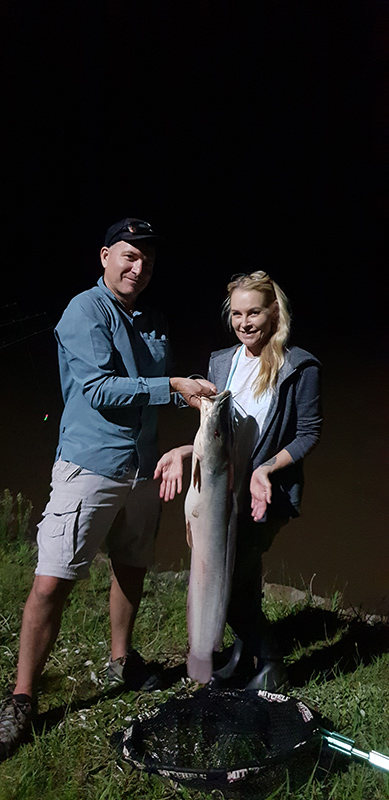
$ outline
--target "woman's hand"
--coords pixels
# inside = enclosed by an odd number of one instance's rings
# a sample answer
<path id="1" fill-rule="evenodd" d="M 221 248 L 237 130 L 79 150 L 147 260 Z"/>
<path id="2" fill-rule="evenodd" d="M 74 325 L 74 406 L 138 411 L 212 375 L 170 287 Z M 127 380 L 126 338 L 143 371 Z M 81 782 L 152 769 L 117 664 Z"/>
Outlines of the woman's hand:
<path id="1" fill-rule="evenodd" d="M 270 467 L 266 465 L 262 465 L 252 472 L 252 475 L 250 483 L 251 501 L 251 514 L 255 521 L 259 521 L 264 515 L 266 511 L 268 503 L 271 504 L 272 487 L 268 476 L 270 471 Z"/>
<path id="2" fill-rule="evenodd" d="M 165 502 L 174 499 L 175 495 L 181 493 L 182 489 L 183 460 L 191 455 L 193 450 L 193 445 L 186 445 L 170 450 L 161 457 L 156 466 L 153 478 L 156 479 L 161 478 L 161 482 L 159 494 L 160 498 L 165 500 Z"/>
<path id="3" fill-rule="evenodd" d="M 271 504 L 272 490 L 272 486 L 269 477 L 270 474 L 276 470 L 281 469 L 293 463 L 293 459 L 285 448 L 276 455 L 272 457 L 253 471 L 250 483 L 252 517 L 258 522 L 263 516 L 267 508 L 267 504 Z"/>

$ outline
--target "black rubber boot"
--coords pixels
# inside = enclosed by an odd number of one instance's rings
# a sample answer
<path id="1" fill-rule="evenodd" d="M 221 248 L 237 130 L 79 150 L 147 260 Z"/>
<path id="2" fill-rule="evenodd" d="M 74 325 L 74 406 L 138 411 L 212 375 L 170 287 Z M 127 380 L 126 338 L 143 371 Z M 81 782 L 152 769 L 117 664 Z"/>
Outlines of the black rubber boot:
<path id="1" fill-rule="evenodd" d="M 254 668 L 254 661 L 252 653 L 247 648 L 240 638 L 236 636 L 233 646 L 230 649 L 230 654 L 228 662 L 222 667 L 214 671 L 211 680 L 208 685 L 211 688 L 220 688 L 224 685 L 233 688 L 243 689 L 253 672 Z"/>
<path id="2" fill-rule="evenodd" d="M 246 690 L 260 690 L 267 691 L 271 693 L 283 692 L 287 690 L 289 684 L 286 669 L 281 659 L 269 660 L 263 663 L 258 671 L 245 687 Z"/>
<path id="3" fill-rule="evenodd" d="M 255 648 L 257 667 L 255 674 L 246 685 L 246 689 L 264 690 L 270 692 L 275 692 L 288 689 L 288 679 L 281 652 L 277 641 L 267 622 L 265 629 L 263 629 Z"/>
<path id="4" fill-rule="evenodd" d="M 243 644 L 242 640 L 237 637 L 235 639 L 231 656 L 229 660 L 225 666 L 213 672 L 213 676 L 212 677 L 218 680 L 226 680 L 232 676 L 236 669 L 238 665 L 242 655 L 243 648 Z"/>

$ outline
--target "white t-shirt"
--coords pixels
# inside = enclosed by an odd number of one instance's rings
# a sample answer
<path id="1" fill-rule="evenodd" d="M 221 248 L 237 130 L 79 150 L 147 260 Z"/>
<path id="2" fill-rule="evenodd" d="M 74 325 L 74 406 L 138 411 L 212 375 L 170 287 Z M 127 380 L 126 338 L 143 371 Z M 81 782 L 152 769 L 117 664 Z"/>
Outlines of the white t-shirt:
<path id="1" fill-rule="evenodd" d="M 258 374 L 260 366 L 260 356 L 247 357 L 244 344 L 234 356 L 226 386 L 232 393 L 235 409 L 235 420 L 236 424 L 235 439 L 235 456 L 234 460 L 235 472 L 235 489 L 239 508 L 246 476 L 249 468 L 251 469 L 250 460 L 254 445 L 258 439 L 271 401 L 272 391 L 267 389 L 259 398 L 254 398 L 252 386 Z"/>

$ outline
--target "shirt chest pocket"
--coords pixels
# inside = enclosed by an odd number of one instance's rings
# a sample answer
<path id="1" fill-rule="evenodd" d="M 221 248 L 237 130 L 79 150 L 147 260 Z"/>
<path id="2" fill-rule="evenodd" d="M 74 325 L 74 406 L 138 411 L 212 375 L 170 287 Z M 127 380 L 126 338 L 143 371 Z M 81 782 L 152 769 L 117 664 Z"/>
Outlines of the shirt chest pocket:
<path id="1" fill-rule="evenodd" d="M 157 338 L 142 332 L 139 336 L 139 345 L 137 354 L 139 365 L 139 373 L 147 377 L 158 377 L 164 375 L 166 366 L 168 347 L 168 343 L 166 338 Z"/>
<path id="2" fill-rule="evenodd" d="M 154 338 L 145 334 L 142 334 L 142 338 L 146 345 L 154 360 L 158 362 L 166 359 L 167 346 L 167 342 L 166 338 Z"/>

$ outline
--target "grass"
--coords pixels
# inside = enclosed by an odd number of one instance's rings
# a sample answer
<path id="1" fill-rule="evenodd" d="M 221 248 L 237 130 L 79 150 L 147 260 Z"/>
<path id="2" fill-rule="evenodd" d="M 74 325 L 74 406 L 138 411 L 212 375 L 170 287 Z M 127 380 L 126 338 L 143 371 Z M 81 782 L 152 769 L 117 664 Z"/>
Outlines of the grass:
<path id="1" fill-rule="evenodd" d="M 133 770 L 119 759 L 110 741 L 110 736 L 127 727 L 131 717 L 149 710 L 177 692 L 191 692 L 197 687 L 184 675 L 187 641 L 185 610 L 187 586 L 182 573 L 149 574 L 136 628 L 135 645 L 147 660 L 155 660 L 164 665 L 168 688 L 151 694 L 119 691 L 109 696 L 104 687 L 104 674 L 109 652 L 108 598 L 110 577 L 108 561 L 100 557 L 92 566 L 90 579 L 77 585 L 66 607 L 60 635 L 41 680 L 36 730 L 30 741 L 19 748 L 13 757 L 0 765 L 0 800 L 166 800 L 170 798 L 223 800 L 220 791 L 209 794 L 181 788 Z M 362 750 L 374 749 L 389 755 L 389 651 L 386 625 L 368 625 L 361 619 L 344 619 L 338 609 L 325 611 L 314 607 L 308 600 L 295 607 L 266 600 L 267 610 L 284 645 L 292 687 L 290 693 L 307 701 L 330 719 L 334 730 L 352 738 Z M 29 505 L 20 497 L 14 501 L 8 493 L 0 503 L 0 691 L 2 695 L 15 674 L 21 613 L 33 576 L 35 549 L 26 539 Z M 323 782 L 314 774 L 305 786 L 293 790 L 286 783 L 268 796 L 280 800 L 382 800 L 389 796 L 389 775 L 364 764 L 339 757 L 338 766 Z M 231 633 L 227 630 L 226 645 L 231 641 Z"/>

